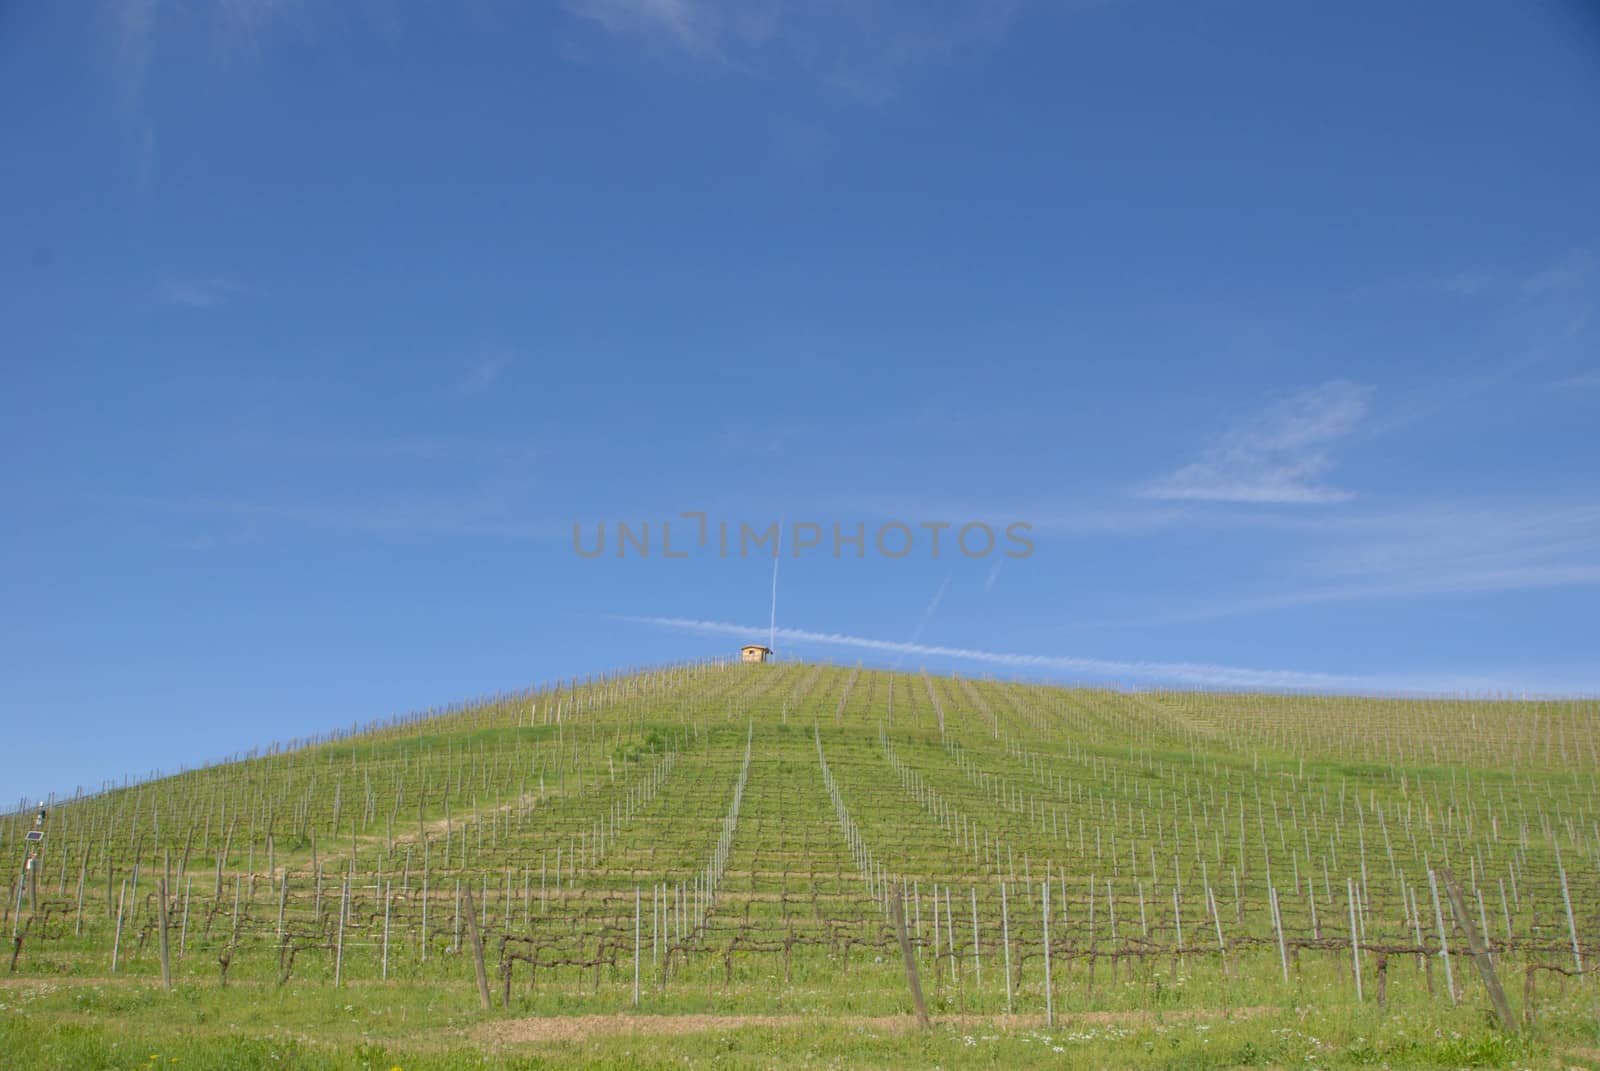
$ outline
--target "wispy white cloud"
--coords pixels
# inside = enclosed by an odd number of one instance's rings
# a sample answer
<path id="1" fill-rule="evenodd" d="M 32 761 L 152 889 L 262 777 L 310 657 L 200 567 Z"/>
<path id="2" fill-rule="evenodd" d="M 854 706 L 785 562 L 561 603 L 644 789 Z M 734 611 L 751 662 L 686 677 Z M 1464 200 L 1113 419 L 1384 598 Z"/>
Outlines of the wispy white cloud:
<path id="1" fill-rule="evenodd" d="M 254 59 L 259 56 L 264 35 L 274 23 L 283 20 L 286 15 L 300 5 L 294 0 L 220 0 L 213 5 L 213 41 L 218 60 L 225 64 L 236 58 Z"/>
<path id="2" fill-rule="evenodd" d="M 154 125 L 147 106 L 147 85 L 156 52 L 156 22 L 158 6 L 156 0 L 123 0 L 112 7 L 117 29 L 116 52 L 116 84 L 117 104 L 134 153 L 136 174 L 141 186 L 148 184 L 154 169 L 156 138 Z"/>
<path id="3" fill-rule="evenodd" d="M 383 461 L 399 459 L 455 465 L 488 466 L 488 470 L 525 474 L 539 457 L 539 448 L 531 442 L 438 434 L 428 435 L 411 435 L 355 437 L 346 438 L 297 435 L 246 435 L 235 440 L 239 445 L 278 459 L 312 458 L 325 463 L 372 460 Z"/>
<path id="4" fill-rule="evenodd" d="M 749 4 L 750 15 L 742 20 L 733 20 L 733 7 L 706 0 L 568 0 L 567 7 L 574 14 L 594 22 L 611 32 L 650 38 L 664 38 L 673 44 L 697 55 L 721 56 L 723 39 L 733 36 L 741 37 L 748 43 L 760 43 L 769 35 L 777 4 Z"/>
<path id="5" fill-rule="evenodd" d="M 838 148 L 839 140 L 831 131 L 817 122 L 787 117 L 775 117 L 768 124 L 770 158 L 777 173 L 786 178 L 807 182 L 815 180 L 821 176 L 828 160 Z"/>
<path id="6" fill-rule="evenodd" d="M 212 308 L 226 303 L 232 300 L 255 292 L 252 287 L 224 277 L 211 276 L 207 277 L 168 278 L 162 281 L 157 288 L 157 296 L 162 302 L 192 308 Z"/>
<path id="7" fill-rule="evenodd" d="M 763 422 L 736 423 L 723 428 L 717 438 L 718 445 L 726 453 L 738 456 L 782 456 L 791 452 L 794 446 L 815 435 L 816 431 L 809 422 L 801 420 L 768 419 Z"/>
<path id="8" fill-rule="evenodd" d="M 149 70 L 154 57 L 156 16 L 158 8 L 157 0 L 119 0 L 110 7 L 116 17 L 118 65 L 118 91 L 123 107 L 132 110 L 141 105 Z"/>
<path id="9" fill-rule="evenodd" d="M 1374 577 L 1392 581 L 1435 573 L 1514 571 L 1529 568 L 1600 563 L 1600 504 L 1588 499 L 1519 499 L 1510 497 L 1493 501 L 1424 503 L 1397 510 L 1354 514 L 1320 530 L 1335 539 L 1326 550 L 1302 553 L 1308 571 L 1343 578 Z"/>
<path id="10" fill-rule="evenodd" d="M 1073 621 L 1075 627 L 1168 625 L 1255 614 L 1303 606 L 1591 587 L 1600 575 L 1600 506 L 1581 494 L 1419 501 L 1403 505 L 1370 504 L 1334 510 L 1284 510 L 1231 502 L 1143 503 L 1090 498 L 1067 504 L 1048 500 L 1018 501 L 1003 508 L 960 500 L 891 501 L 884 516 L 980 517 L 999 528 L 1012 519 L 1026 519 L 1052 554 L 1071 539 L 1077 559 L 1093 553 L 1092 540 L 1115 541 L 1118 554 L 1141 541 L 1185 540 L 1182 551 L 1198 576 L 1215 575 L 1229 594 L 1208 601 L 1202 592 L 1185 596 L 1165 591 L 1159 604 L 1140 609 L 1127 599 L 1114 617 Z M 1208 558 L 1207 540 L 1225 540 L 1236 549 L 1235 536 L 1255 539 L 1257 551 L 1242 568 L 1230 550 L 1223 565 Z M 992 589 L 1000 558 L 983 586 Z M 1168 544 L 1159 554 L 1178 553 Z"/>
<path id="11" fill-rule="evenodd" d="M 513 362 L 512 354 L 506 352 L 500 352 L 477 361 L 469 367 L 466 374 L 457 384 L 457 392 L 462 395 L 473 395 L 486 390 L 496 382 Z"/>
<path id="12" fill-rule="evenodd" d="M 1137 490 L 1141 498 L 1246 503 L 1323 504 L 1349 501 L 1355 493 L 1319 482 L 1333 466 L 1329 448 L 1352 433 L 1367 412 L 1372 388 L 1336 379 L 1278 400 L 1257 415 L 1227 432 L 1196 461 Z"/>
<path id="13" fill-rule="evenodd" d="M 1267 592 L 1249 592 L 1187 606 L 1171 607 L 1142 618 L 1095 622 L 1102 625 L 1175 625 L 1319 605 L 1591 587 L 1600 584 L 1600 505 L 1585 501 L 1506 501 L 1490 504 L 1423 504 L 1396 511 L 1360 513 L 1301 522 L 1284 519 L 1293 564 Z"/>
<path id="14" fill-rule="evenodd" d="M 1048 676 L 1151 685 L 1162 684 L 1192 687 L 1342 692 L 1480 693 L 1501 690 L 1525 690 L 1526 684 L 1479 675 L 1444 674 L 1403 676 L 1338 674 L 1292 670 L 1258 669 L 1199 662 L 1127 661 L 997 651 L 876 639 L 842 633 L 779 627 L 777 639 L 801 646 L 841 647 L 894 655 L 984 664 Z M 727 622 L 693 618 L 652 616 L 621 616 L 618 620 L 679 631 L 742 637 L 764 634 L 764 629 Z M 1592 684 L 1574 690 L 1588 694 Z"/>
<path id="15" fill-rule="evenodd" d="M 829 89 L 876 104 L 892 99 L 909 73 L 937 61 L 991 45 L 1005 35 L 1020 14 L 1021 0 L 944 0 L 938 4 L 898 0 L 855 0 L 851 3 L 817 3 L 804 0 L 566 0 L 568 12 L 613 34 L 639 41 L 651 47 L 678 52 L 728 71 L 765 75 L 787 65 Z"/>
<path id="16" fill-rule="evenodd" d="M 1015 521 L 1030 524 L 1035 534 L 1076 537 L 1145 535 L 1202 522 L 1208 524 L 1245 524 L 1255 517 L 1266 517 L 1260 512 L 1207 506 L 1201 503 L 1130 501 L 1126 495 L 1085 495 L 1081 497 L 1016 497 L 1001 501 L 953 496 L 898 495 L 889 490 L 868 496 L 848 496 L 828 501 L 825 508 L 887 520 L 934 519 L 986 522 L 998 532 Z"/>
<path id="17" fill-rule="evenodd" d="M 258 55 L 267 30 L 291 13 L 317 12 L 317 7 L 290 0 L 217 0 L 213 3 L 193 5 L 165 3 L 160 0 L 104 0 L 109 22 L 114 28 L 114 70 L 117 104 L 134 156 L 135 170 L 141 185 L 147 185 L 154 175 L 157 139 L 157 108 L 151 104 L 151 78 L 165 36 L 169 53 L 183 41 L 170 30 L 181 23 L 186 29 L 203 20 L 209 21 L 215 61 L 225 66 L 240 57 L 252 59 Z"/>
<path id="18" fill-rule="evenodd" d="M 1447 298 L 1475 298 L 1482 297 L 1503 286 L 1506 280 L 1502 274 L 1476 269 L 1459 269 L 1428 273 L 1415 273 L 1382 277 L 1355 287 L 1342 295 L 1346 299 L 1360 302 L 1375 299 L 1412 299 L 1420 297 L 1439 296 Z"/>
<path id="19" fill-rule="evenodd" d="M 1594 256 L 1585 249 L 1575 247 L 1560 259 L 1523 280 L 1522 288 L 1526 293 L 1534 295 L 1571 295 L 1587 291 L 1596 274 L 1597 264 Z"/>
<path id="20" fill-rule="evenodd" d="M 1391 600 L 1429 596 L 1460 595 L 1594 586 L 1600 584 L 1600 564 L 1571 564 L 1446 572 L 1381 582 L 1360 581 L 1299 588 L 1182 608 L 1139 620 L 1096 622 L 1101 625 L 1166 625 L 1189 624 L 1307 606 Z"/>
<path id="21" fill-rule="evenodd" d="M 360 501 L 317 504 L 280 504 L 249 502 L 218 503 L 223 511 L 328 530 L 402 537 L 484 537 L 504 539 L 556 539 L 570 531 L 565 524 L 528 518 L 500 497 L 413 494 Z"/>
<path id="22" fill-rule="evenodd" d="M 1598 263 L 1592 253 L 1581 247 L 1575 247 L 1537 268 L 1520 270 L 1510 267 L 1458 267 L 1387 275 L 1370 280 L 1343 293 L 1342 297 L 1352 300 L 1383 299 L 1410 301 L 1420 298 L 1476 299 L 1475 304 L 1491 307 L 1518 298 L 1570 295 L 1586 290 L 1594 280 Z"/>
<path id="23" fill-rule="evenodd" d="M 527 492 L 512 487 L 491 487 L 476 491 L 454 492 L 422 490 L 332 499 L 205 498 L 177 499 L 152 496 L 105 496 L 102 503 L 185 516 L 228 516 L 339 534 L 415 539 L 454 537 L 552 541 L 570 537 L 570 522 L 547 520 L 527 510 Z"/>
<path id="24" fill-rule="evenodd" d="M 1600 388 L 1600 370 L 1592 370 L 1559 380 L 1550 385 L 1554 387 L 1575 391 L 1585 391 Z"/>

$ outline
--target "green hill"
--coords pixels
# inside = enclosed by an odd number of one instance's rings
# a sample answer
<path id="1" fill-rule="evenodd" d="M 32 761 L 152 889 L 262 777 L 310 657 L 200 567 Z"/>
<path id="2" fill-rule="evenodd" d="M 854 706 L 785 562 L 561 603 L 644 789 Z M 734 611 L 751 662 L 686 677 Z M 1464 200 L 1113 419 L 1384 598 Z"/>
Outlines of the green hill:
<path id="1" fill-rule="evenodd" d="M 743 665 L 715 662 L 578 682 L 404 719 L 55 805 L 25 889 L 31 809 L 0 821 L 0 850 L 14 861 L 3 923 L 13 939 L 0 1025 L 8 1066 L 481 1066 L 481 1050 L 509 1063 L 705 1061 L 770 1067 L 783 1052 L 846 1065 L 1032 1061 L 1055 1050 L 1106 1066 L 1541 1063 L 1594 1043 L 1594 983 L 1576 972 L 1600 960 L 1600 833 L 1596 773 L 1600 704 L 1089 690 L 798 663 Z M 1529 1029 L 1514 1035 L 1496 1026 L 1479 967 L 1491 965 Z M 918 1034 L 895 922 L 896 900 L 934 1029 Z M 474 946 L 480 946 L 490 1010 L 481 1007 Z M 172 987 L 163 990 L 163 917 Z"/>

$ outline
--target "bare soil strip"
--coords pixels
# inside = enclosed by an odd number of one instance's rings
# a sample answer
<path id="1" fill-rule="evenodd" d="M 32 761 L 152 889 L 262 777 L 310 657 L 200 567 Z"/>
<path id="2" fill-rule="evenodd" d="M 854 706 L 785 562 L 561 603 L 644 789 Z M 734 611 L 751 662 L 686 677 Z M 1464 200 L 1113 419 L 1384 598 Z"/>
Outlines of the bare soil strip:
<path id="1" fill-rule="evenodd" d="M 820 1022 L 888 1033 L 904 1033 L 918 1028 L 913 1015 L 875 1016 L 729 1015 L 643 1015 L 619 1014 L 524 1018 L 485 1022 L 469 1032 L 468 1037 L 495 1045 L 582 1041 L 598 1037 L 622 1035 L 679 1035 L 754 1027 L 775 1029 L 804 1026 Z M 1044 1015 L 1008 1016 L 955 1015 L 936 1018 L 935 1025 L 1012 1029 L 1045 1027 Z M 1057 1029 L 1096 1024 L 1145 1024 L 1157 1021 L 1157 1013 L 1146 1011 L 1103 1011 L 1058 1017 Z M 1161 1022 L 1249 1018 L 1272 1012 L 1273 1006 L 1249 1006 L 1229 1009 L 1176 1010 L 1159 1013 Z"/>

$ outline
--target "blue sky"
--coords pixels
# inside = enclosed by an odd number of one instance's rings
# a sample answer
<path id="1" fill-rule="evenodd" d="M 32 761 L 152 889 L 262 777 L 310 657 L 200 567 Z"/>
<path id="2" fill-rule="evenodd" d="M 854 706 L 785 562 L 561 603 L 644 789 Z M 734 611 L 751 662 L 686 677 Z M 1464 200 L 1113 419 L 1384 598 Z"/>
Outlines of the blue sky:
<path id="1" fill-rule="evenodd" d="M 783 656 L 1129 685 L 1592 694 L 1600 690 L 1595 621 L 1600 582 L 1600 361 L 1593 314 L 1600 284 L 1600 21 L 1584 3 L 991 2 L 587 0 L 542 4 L 142 3 L 7 6 L 0 15 L 0 97 L 12 103 L 0 244 L 0 320 L 5 323 L 0 617 L 0 796 L 66 792 L 374 717 L 557 677 L 722 654 L 769 633 L 772 557 L 661 556 L 661 523 L 679 543 L 698 522 L 865 527 L 865 555 L 786 547 L 777 582 L 777 646 Z M 1032 554 L 970 556 L 929 545 L 933 524 L 1027 524 Z M 652 528 L 651 557 L 614 554 L 617 522 Z M 903 559 L 877 554 L 871 533 L 900 522 L 916 539 Z M 602 521 L 614 543 L 592 560 L 574 553 L 574 524 L 591 544 Z"/>

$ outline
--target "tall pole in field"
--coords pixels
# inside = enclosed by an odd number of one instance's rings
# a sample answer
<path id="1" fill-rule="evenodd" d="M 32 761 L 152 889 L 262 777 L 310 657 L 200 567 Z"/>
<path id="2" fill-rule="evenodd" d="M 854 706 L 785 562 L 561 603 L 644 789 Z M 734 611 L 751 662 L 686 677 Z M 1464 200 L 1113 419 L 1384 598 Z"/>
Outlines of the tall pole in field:
<path id="1" fill-rule="evenodd" d="M 1564 868 L 1558 859 L 1558 869 L 1560 877 L 1566 914 L 1573 951 L 1575 969 L 1581 977 L 1583 970 L 1575 922 L 1567 878 Z"/>
<path id="2" fill-rule="evenodd" d="M 28 843 L 27 856 L 24 869 L 23 881 L 28 890 L 31 913 L 38 914 L 38 885 L 42 877 L 42 857 L 39 850 L 44 838 L 44 827 L 47 813 L 45 802 L 40 800 L 33 829 L 25 836 Z"/>
<path id="3" fill-rule="evenodd" d="M 1275 933 L 1280 954 L 1280 961 L 1284 983 L 1289 984 L 1289 973 L 1287 964 L 1285 938 L 1279 899 L 1276 888 L 1269 886 L 1269 901 Z"/>
<path id="4" fill-rule="evenodd" d="M 122 931 L 128 879 L 124 878 L 121 885 L 121 890 L 119 894 L 111 969 L 111 973 L 115 973 L 117 969 L 120 949 L 120 939 Z"/>
<path id="5" fill-rule="evenodd" d="M 384 893 L 384 919 L 381 978 L 387 980 L 387 968 L 389 947 L 391 896 L 391 881 L 386 879 Z"/>
<path id="6" fill-rule="evenodd" d="M 84 855 L 77 886 L 77 903 L 74 921 L 74 936 L 81 935 L 84 895 L 87 871 L 88 847 L 86 842 Z"/>
<path id="7" fill-rule="evenodd" d="M 1441 958 L 1443 962 L 1447 989 L 1453 1006 L 1456 1002 L 1456 996 L 1453 985 L 1452 967 L 1445 924 L 1443 918 L 1435 871 L 1430 869 L 1428 873 L 1436 917 L 1436 921 L 1441 943 Z"/>
<path id="8" fill-rule="evenodd" d="M 1354 978 L 1358 1002 L 1363 999 L 1362 990 L 1362 973 L 1355 903 L 1355 891 L 1353 879 L 1347 877 L 1347 897 L 1350 919 L 1350 928 Z"/>
<path id="9" fill-rule="evenodd" d="M 890 909 L 914 1006 L 920 1025 L 924 1028 L 931 1026 L 924 1001 L 916 961 L 906 929 L 903 904 L 904 890 L 903 885 L 898 894 L 890 896 Z"/>
<path id="10" fill-rule="evenodd" d="M 1467 936 L 1469 951 L 1503 1027 L 1509 1031 L 1516 1031 L 1516 1022 L 1496 972 L 1487 946 L 1475 927 L 1465 905 L 1463 893 L 1450 870 L 1441 867 L 1440 874 L 1444 881 L 1447 894 Z"/>
<path id="11" fill-rule="evenodd" d="M 1008 1015 L 1012 1013 L 1013 994 L 1012 989 L 1012 974 L 1009 939 L 1009 928 L 1006 883 L 1001 881 L 1002 930 L 1003 936 L 1006 998 L 1006 1009 Z"/>
<path id="12" fill-rule="evenodd" d="M 189 908 L 192 891 L 193 878 L 190 874 L 186 879 L 184 899 L 180 932 L 179 956 L 183 959 L 186 949 L 187 922 L 189 914 Z"/>
<path id="13" fill-rule="evenodd" d="M 336 955 L 336 964 L 334 984 L 336 988 L 342 984 L 342 955 L 349 894 L 349 879 L 345 878 L 341 891 L 340 912 L 337 932 Z"/>
<path id="14" fill-rule="evenodd" d="M 170 991 L 172 987 L 169 948 L 168 919 L 168 884 L 164 876 L 158 880 L 158 903 L 159 949 L 163 988 Z"/>
<path id="15" fill-rule="evenodd" d="M 952 984 L 956 984 L 958 980 L 957 971 L 957 951 L 955 945 L 953 929 L 953 912 L 950 895 L 950 889 L 947 884 L 945 892 L 946 920 L 946 934 L 950 952 Z"/>
<path id="16" fill-rule="evenodd" d="M 979 933 L 978 914 L 976 898 L 976 892 L 975 887 L 970 890 L 971 894 L 973 932 L 974 943 L 973 954 L 975 974 L 975 985 L 981 989 L 981 958 L 979 944 Z"/>
<path id="17" fill-rule="evenodd" d="M 1047 1026 L 1053 1026 L 1053 998 L 1050 956 L 1049 921 L 1049 884 L 1047 880 L 1042 887 L 1043 934 L 1044 956 L 1045 990 L 1047 1009 Z"/>
<path id="18" fill-rule="evenodd" d="M 468 935 L 473 955 L 477 987 L 482 1007 L 486 1011 L 492 1008 L 484 962 L 482 944 L 469 881 L 465 890 L 465 904 Z"/>

